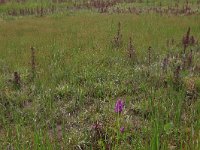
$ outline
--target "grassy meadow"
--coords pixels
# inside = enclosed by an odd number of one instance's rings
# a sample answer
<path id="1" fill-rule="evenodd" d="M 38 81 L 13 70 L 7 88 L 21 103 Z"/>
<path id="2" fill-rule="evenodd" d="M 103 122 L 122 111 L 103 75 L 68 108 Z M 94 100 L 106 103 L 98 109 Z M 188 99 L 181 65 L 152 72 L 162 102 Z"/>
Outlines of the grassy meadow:
<path id="1" fill-rule="evenodd" d="M 52 3 L 45 2 L 41 4 L 31 1 L 22 3 L 10 2 L 0 4 L 0 149 L 17 150 L 25 150 L 29 149 L 40 150 L 68 149 L 81 150 L 130 150 L 134 149 L 149 150 L 180 150 L 200 150 L 200 43 L 200 16 L 198 12 L 198 6 L 194 0 L 188 3 L 195 12 L 188 15 L 188 11 L 174 14 L 168 13 L 163 15 L 158 9 L 149 13 L 145 11 L 139 14 L 135 8 L 140 7 L 145 9 L 152 6 L 156 8 L 160 5 L 159 1 L 154 1 L 147 5 L 146 1 L 136 2 L 124 2 L 118 1 L 108 8 L 97 6 L 104 12 L 100 12 L 91 3 L 91 8 L 84 5 L 84 1 L 75 4 L 71 1 Z M 15 12 L 18 8 L 35 8 L 42 6 L 49 8 L 56 7 L 50 12 L 37 9 L 32 12 L 19 10 L 20 14 Z M 134 5 L 133 9 L 129 7 L 130 12 L 125 11 L 115 12 L 115 8 L 123 10 L 130 5 Z M 163 1 L 163 8 L 174 4 Z M 117 109 L 119 100 L 122 102 L 122 111 Z M 180 1 L 180 5 L 185 5 L 184 1 Z"/>

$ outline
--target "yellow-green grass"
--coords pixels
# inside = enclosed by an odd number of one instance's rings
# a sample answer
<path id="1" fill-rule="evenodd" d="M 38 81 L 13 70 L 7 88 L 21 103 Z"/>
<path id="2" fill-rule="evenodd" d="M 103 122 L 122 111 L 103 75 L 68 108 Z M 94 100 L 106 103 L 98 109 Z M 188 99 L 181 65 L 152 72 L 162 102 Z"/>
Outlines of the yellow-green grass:
<path id="1" fill-rule="evenodd" d="M 198 149 L 199 135 L 199 109 L 200 107 L 199 98 L 189 106 L 185 102 L 186 86 L 177 91 L 171 86 L 166 89 L 162 87 L 157 89 L 154 81 L 162 80 L 160 73 L 160 60 L 168 53 L 182 52 L 182 46 L 167 48 L 166 41 L 173 38 L 176 44 L 180 45 L 183 36 L 189 27 L 191 27 L 191 34 L 198 39 L 200 38 L 199 33 L 200 15 L 186 16 L 161 16 L 154 14 L 148 15 L 114 14 L 102 14 L 80 11 L 82 12 L 58 14 L 42 17 L 24 17 L 20 18 L 16 17 L 9 19 L 0 21 L 0 70 L 1 106 L 0 133 L 2 138 L 0 141 L 3 150 L 9 146 L 18 149 L 48 149 L 59 149 L 63 147 L 71 149 L 88 145 L 87 149 L 92 145 L 90 138 L 91 134 L 90 129 L 92 124 L 97 120 L 102 122 L 106 133 L 114 144 L 114 149 L 167 149 L 174 146 L 178 149 Z M 118 133 L 118 126 L 114 119 L 118 117 L 114 113 L 114 104 L 117 98 L 122 98 L 125 102 L 127 112 L 121 117 L 123 121 L 121 123 L 126 129 L 126 135 L 120 135 L 121 142 L 116 142 L 116 132 Z M 152 48 L 153 61 L 156 66 L 152 71 L 152 81 L 147 80 L 143 71 L 137 71 L 142 68 L 142 64 L 146 64 L 147 50 L 150 45 Z M 127 48 L 129 37 L 132 37 L 139 63 L 138 66 L 131 63 L 128 57 Z M 36 79 L 30 83 L 29 79 L 31 56 L 30 47 L 34 45 L 36 52 Z M 111 42 L 117 31 L 117 23 L 121 21 L 121 32 L 123 36 L 123 44 L 121 48 L 117 49 L 113 48 Z M 13 78 L 13 74 L 16 70 L 21 76 L 22 87 L 19 90 L 14 88 L 9 80 Z M 144 120 L 143 115 L 135 116 L 128 112 L 132 109 L 140 109 L 143 113 L 151 112 L 150 118 Z M 62 141 L 56 139 L 57 135 L 63 133 L 64 136 Z M 102 149 L 106 142 L 101 139 L 98 142 Z M 170 73 L 163 77 L 170 81 L 171 75 Z M 184 78 L 189 74 L 186 70 L 182 76 Z M 62 131 L 57 131 L 58 126 L 62 126 Z M 198 54 L 194 62 L 199 62 Z M 195 74 L 195 78 L 199 78 L 199 74 Z M 55 130 L 55 137 L 51 134 Z M 133 128 L 138 125 L 137 129 Z"/>
<path id="2" fill-rule="evenodd" d="M 0 29 L 1 35 L 1 50 L 2 54 L 1 57 L 5 59 L 10 58 L 13 54 L 17 54 L 16 57 L 10 60 L 12 65 L 25 65 L 29 58 L 29 50 L 30 46 L 35 46 L 38 52 L 38 57 L 44 57 L 42 54 L 50 55 L 54 45 L 57 49 L 63 50 L 70 55 L 77 53 L 92 53 L 99 53 L 103 51 L 109 52 L 110 42 L 115 34 L 117 29 L 117 23 L 121 21 L 122 27 L 122 31 L 124 43 L 124 48 L 120 51 L 123 53 L 126 49 L 130 35 L 133 39 L 137 52 L 143 54 L 149 46 L 152 46 L 155 51 L 161 54 L 166 53 L 166 40 L 174 38 L 176 42 L 181 42 L 183 34 L 184 34 L 188 27 L 191 27 L 191 31 L 194 36 L 198 37 L 199 27 L 196 25 L 200 23 L 199 16 L 175 17 L 148 15 L 141 16 L 121 14 L 120 15 L 98 14 L 85 14 L 77 13 L 75 14 L 68 14 L 63 16 L 38 18 L 34 17 L 23 17 L 23 18 L 5 21 L 6 20 L 1 20 Z M 68 61 L 73 58 L 69 58 L 65 60 Z M 38 61 L 42 61 L 42 59 L 38 59 Z"/>

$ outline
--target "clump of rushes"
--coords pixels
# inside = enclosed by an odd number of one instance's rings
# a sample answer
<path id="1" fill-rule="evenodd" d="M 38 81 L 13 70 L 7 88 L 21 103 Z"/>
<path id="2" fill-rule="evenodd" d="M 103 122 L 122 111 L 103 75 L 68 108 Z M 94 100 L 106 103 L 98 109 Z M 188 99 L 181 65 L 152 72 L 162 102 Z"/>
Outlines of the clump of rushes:
<path id="1" fill-rule="evenodd" d="M 118 26 L 118 28 L 117 33 L 112 42 L 114 47 L 116 48 L 120 48 L 122 45 L 122 39 L 121 28 L 121 24 L 119 21 Z"/>
<path id="2" fill-rule="evenodd" d="M 20 76 L 18 72 L 14 72 L 13 80 L 14 86 L 16 89 L 20 89 L 21 85 L 21 81 Z"/>
<path id="3" fill-rule="evenodd" d="M 35 48 L 33 47 L 31 47 L 31 80 L 33 81 L 35 79 L 36 73 L 36 68 L 35 55 Z"/>
<path id="4" fill-rule="evenodd" d="M 129 58 L 135 60 L 136 58 L 136 54 L 134 53 L 136 53 L 135 50 L 135 49 L 132 43 L 132 39 L 130 36 L 129 40 L 128 49 L 128 54 Z"/>

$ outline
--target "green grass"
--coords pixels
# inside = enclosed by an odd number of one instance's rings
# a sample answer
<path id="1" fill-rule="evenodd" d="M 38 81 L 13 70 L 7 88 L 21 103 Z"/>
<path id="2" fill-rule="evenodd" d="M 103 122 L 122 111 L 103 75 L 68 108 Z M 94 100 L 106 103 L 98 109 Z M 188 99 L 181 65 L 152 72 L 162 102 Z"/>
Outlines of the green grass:
<path id="1" fill-rule="evenodd" d="M 186 16 L 162 16 L 155 14 L 132 15 L 128 14 L 101 14 L 84 10 L 80 11 L 59 13 L 41 17 L 8 17 L 0 20 L 0 127 L 0 148 L 29 149 L 88 149 L 95 148 L 105 149 L 109 145 L 114 149 L 169 149 L 175 147 L 175 149 L 199 149 L 200 134 L 200 110 L 199 87 L 200 77 L 198 71 L 181 70 L 180 87 L 174 83 L 173 71 L 176 65 L 173 61 L 167 73 L 163 74 L 161 68 L 162 59 L 168 54 L 174 55 L 182 52 L 183 48 L 180 44 L 188 28 L 191 27 L 191 34 L 199 40 L 199 33 L 200 15 Z M 113 48 L 111 41 L 116 34 L 118 22 L 121 22 L 121 30 L 123 43 L 119 49 Z M 36 66 L 36 77 L 33 82 L 29 80 L 31 71 L 31 46 L 35 46 Z M 132 37 L 138 61 L 130 60 L 127 52 L 128 38 Z M 125 107 L 122 114 L 118 115 L 114 112 L 115 103 L 118 98 L 124 99 Z M 199 45 L 188 48 L 194 50 L 193 66 L 199 67 Z M 21 87 L 17 89 L 13 83 L 13 74 L 16 70 L 21 76 Z M 149 45 L 152 47 L 152 63 L 148 66 L 147 61 Z M 103 126 L 99 128 L 100 133 L 90 127 L 97 121 Z M 197 97 L 190 100 L 185 93 L 196 91 Z M 174 38 L 175 44 L 167 48 L 166 40 Z M 121 126 L 125 127 L 124 134 L 119 131 Z M 164 87 L 163 79 L 167 82 L 168 86 Z"/>

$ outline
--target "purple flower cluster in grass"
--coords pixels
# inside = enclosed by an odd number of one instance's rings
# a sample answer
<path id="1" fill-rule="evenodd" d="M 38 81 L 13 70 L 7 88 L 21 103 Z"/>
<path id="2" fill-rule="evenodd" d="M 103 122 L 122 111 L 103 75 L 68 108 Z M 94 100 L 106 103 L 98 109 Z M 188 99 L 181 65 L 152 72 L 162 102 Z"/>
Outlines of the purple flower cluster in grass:
<path id="1" fill-rule="evenodd" d="M 119 99 L 118 99 L 115 105 L 115 112 L 117 113 L 121 113 L 122 112 L 124 108 L 124 104 L 123 100 Z M 121 133 L 124 133 L 125 129 L 125 127 L 121 127 L 120 130 Z"/>
<path id="2" fill-rule="evenodd" d="M 124 106 L 124 102 L 120 99 L 118 100 L 117 101 L 115 105 L 115 112 L 117 113 L 121 113 L 123 110 Z"/>
<path id="3" fill-rule="evenodd" d="M 125 127 L 121 127 L 120 130 L 121 134 L 122 133 L 125 131 Z"/>

